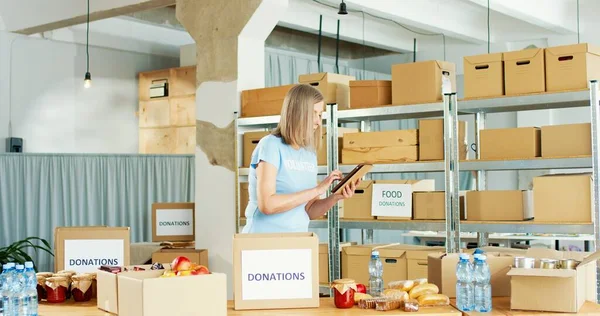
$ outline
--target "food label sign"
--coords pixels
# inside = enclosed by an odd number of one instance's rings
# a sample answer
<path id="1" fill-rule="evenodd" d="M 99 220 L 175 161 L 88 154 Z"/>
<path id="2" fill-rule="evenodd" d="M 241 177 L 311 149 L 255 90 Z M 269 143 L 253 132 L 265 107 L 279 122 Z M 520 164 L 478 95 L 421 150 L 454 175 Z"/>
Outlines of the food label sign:
<path id="1" fill-rule="evenodd" d="M 371 211 L 373 216 L 405 217 L 410 218 L 412 215 L 412 184 L 373 184 L 372 206 Z"/>
<path id="2" fill-rule="evenodd" d="M 90 240 L 64 240 L 64 269 L 74 271 L 80 273 L 96 271 L 101 265 L 124 266 L 124 240 L 120 239 L 92 239 Z"/>
<path id="3" fill-rule="evenodd" d="M 193 209 L 156 209 L 156 236 L 194 236 L 193 227 Z"/>
<path id="4" fill-rule="evenodd" d="M 242 294 L 242 300 L 264 300 L 287 299 L 308 299 L 313 298 L 312 265 L 312 249 L 279 249 L 277 250 L 243 250 L 241 254 Z"/>

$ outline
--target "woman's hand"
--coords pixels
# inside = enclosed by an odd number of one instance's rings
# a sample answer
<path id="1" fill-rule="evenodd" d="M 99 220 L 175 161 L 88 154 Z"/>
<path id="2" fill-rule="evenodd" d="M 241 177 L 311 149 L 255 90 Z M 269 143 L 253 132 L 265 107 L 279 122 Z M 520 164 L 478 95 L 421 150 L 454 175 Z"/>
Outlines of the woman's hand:
<path id="1" fill-rule="evenodd" d="M 334 181 L 338 181 L 342 179 L 342 175 L 341 171 L 337 170 L 335 170 L 329 175 L 319 184 L 318 183 L 317 188 L 318 196 L 319 196 L 327 192 L 327 191 Z"/>
<path id="2" fill-rule="evenodd" d="M 340 199 L 346 199 L 351 198 L 354 194 L 356 189 L 359 185 L 361 183 L 361 179 L 359 179 L 354 182 L 352 182 L 348 185 L 343 188 L 342 190 L 342 194 L 340 195 Z"/>

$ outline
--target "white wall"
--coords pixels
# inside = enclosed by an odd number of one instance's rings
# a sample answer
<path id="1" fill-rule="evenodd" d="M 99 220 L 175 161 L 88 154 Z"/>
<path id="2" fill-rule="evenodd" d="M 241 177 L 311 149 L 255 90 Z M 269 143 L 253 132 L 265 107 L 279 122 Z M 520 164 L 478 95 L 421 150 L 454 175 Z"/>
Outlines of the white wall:
<path id="1" fill-rule="evenodd" d="M 86 70 L 85 45 L 15 35 L 11 33 L 0 32 L 0 141 L 0 153 L 5 151 L 5 138 L 9 136 L 8 123 L 12 117 L 12 136 L 24 138 L 24 148 L 26 152 L 81 153 L 138 153 L 138 120 L 135 114 L 138 107 L 138 91 L 137 72 L 179 66 L 178 58 L 158 56 L 147 53 L 130 52 L 104 48 L 90 47 L 90 70 L 92 74 L 92 88 L 83 89 L 83 78 Z"/>

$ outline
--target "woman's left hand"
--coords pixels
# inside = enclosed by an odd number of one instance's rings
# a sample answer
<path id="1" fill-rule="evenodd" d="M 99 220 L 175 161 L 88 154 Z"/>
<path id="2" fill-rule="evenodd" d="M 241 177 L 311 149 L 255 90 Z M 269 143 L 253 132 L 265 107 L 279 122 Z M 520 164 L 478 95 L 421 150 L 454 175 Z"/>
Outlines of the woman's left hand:
<path id="1" fill-rule="evenodd" d="M 354 195 L 356 188 L 361 182 L 361 180 L 359 179 L 354 182 L 351 183 L 343 188 L 342 192 L 341 199 L 346 199 L 350 198 Z"/>

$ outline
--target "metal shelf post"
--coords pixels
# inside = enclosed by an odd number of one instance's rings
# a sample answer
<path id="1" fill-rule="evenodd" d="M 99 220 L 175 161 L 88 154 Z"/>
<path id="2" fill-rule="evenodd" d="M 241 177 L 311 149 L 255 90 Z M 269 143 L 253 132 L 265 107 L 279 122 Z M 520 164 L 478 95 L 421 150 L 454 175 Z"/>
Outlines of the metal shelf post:
<path id="1" fill-rule="evenodd" d="M 597 80 L 591 80 L 590 85 L 590 100 L 591 122 L 592 159 L 593 194 L 594 198 L 593 211 L 594 241 L 596 251 L 600 250 L 600 203 L 599 199 L 600 195 L 600 160 L 599 151 L 600 147 L 599 136 L 600 110 L 600 105 L 598 97 L 598 84 Z M 597 302 L 600 301 L 600 265 L 597 268 Z"/>
<path id="2" fill-rule="evenodd" d="M 483 112 L 479 112 L 475 114 L 476 130 L 476 158 L 481 160 L 481 150 L 480 152 L 481 144 L 481 131 L 485 128 L 485 124 L 486 114 Z M 487 178 L 486 180 L 487 172 L 484 170 L 477 170 L 477 191 L 483 191 L 487 189 Z M 484 247 L 488 245 L 489 239 L 489 232 L 477 232 L 477 243 L 479 247 Z"/>
<path id="3" fill-rule="evenodd" d="M 361 230 L 361 238 L 362 244 L 373 244 L 373 237 L 374 233 L 373 229 L 365 229 Z M 362 120 L 364 121 L 360 121 L 360 132 L 371 132 L 372 128 L 372 125 L 370 120 Z M 370 179 L 372 180 L 372 176 L 369 172 L 363 179 L 363 180 Z"/>
<path id="4" fill-rule="evenodd" d="M 446 213 L 446 251 L 449 253 L 457 253 L 460 249 L 460 225 L 459 202 L 459 181 L 458 158 L 458 121 L 457 100 L 456 93 L 443 94 L 444 104 L 444 150 L 445 172 L 445 195 L 446 199 L 445 203 Z"/>
<path id="5" fill-rule="evenodd" d="M 339 208 L 337 202 L 328 213 L 327 219 L 328 221 L 329 269 L 329 280 L 332 281 L 340 278 L 341 276 L 339 243 L 340 245 Z M 327 105 L 328 119 L 327 129 L 328 173 L 329 174 L 338 168 L 338 115 L 338 107 L 336 103 L 331 105 Z M 329 190 L 328 195 L 332 192 Z"/>

